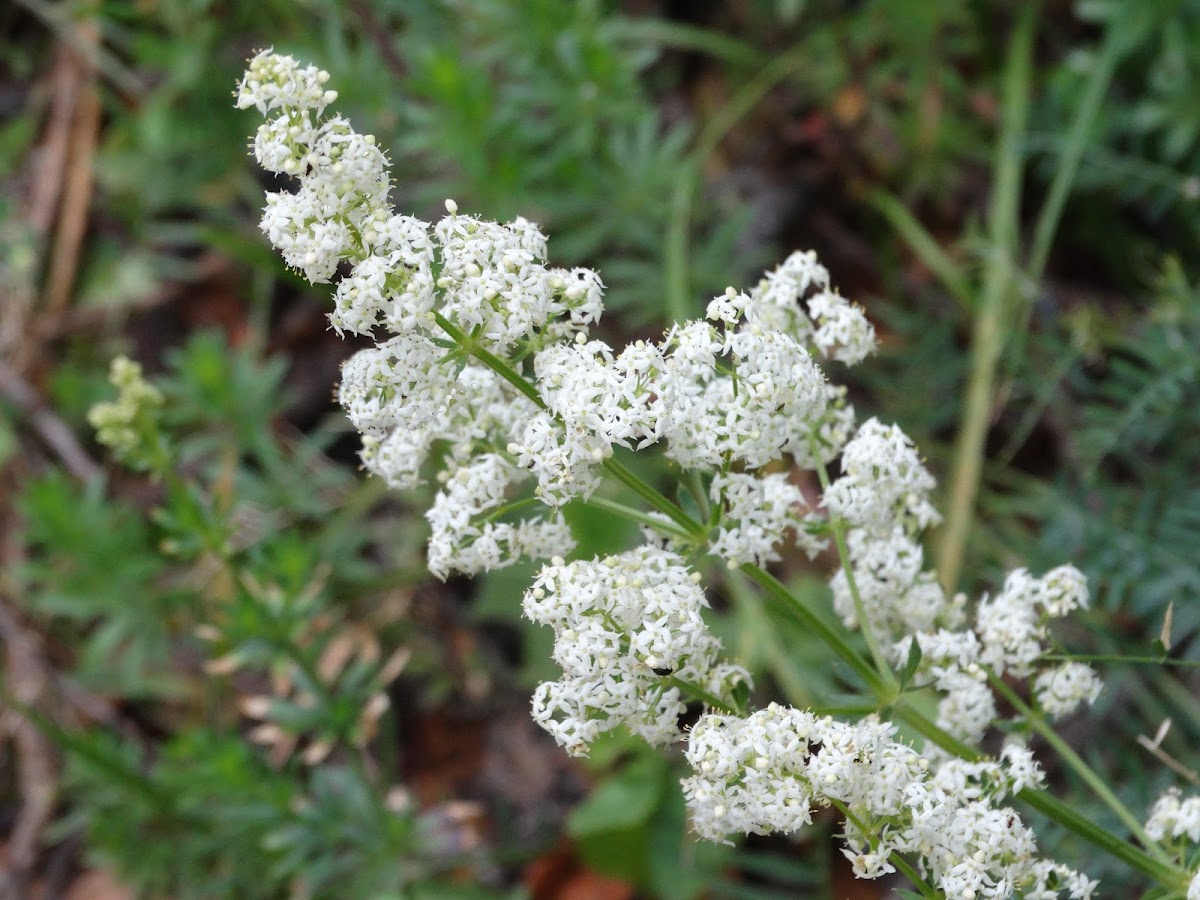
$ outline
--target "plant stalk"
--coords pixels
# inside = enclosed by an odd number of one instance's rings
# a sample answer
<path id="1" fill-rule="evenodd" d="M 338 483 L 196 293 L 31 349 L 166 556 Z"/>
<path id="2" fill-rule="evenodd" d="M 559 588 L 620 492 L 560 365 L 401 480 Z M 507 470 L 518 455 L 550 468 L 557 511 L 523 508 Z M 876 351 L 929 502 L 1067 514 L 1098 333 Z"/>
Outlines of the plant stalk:
<path id="1" fill-rule="evenodd" d="M 783 583 L 765 570 L 752 564 L 745 564 L 740 569 L 775 599 L 786 607 L 814 632 L 848 665 L 860 676 L 872 692 L 885 698 L 889 693 L 884 682 L 874 667 L 831 626 L 796 599 Z"/>
<path id="2" fill-rule="evenodd" d="M 857 585 L 847 543 L 845 524 L 841 519 L 831 514 L 829 518 L 829 523 L 834 539 L 842 570 L 852 597 L 859 626 L 882 682 L 894 694 L 899 686 L 894 674 L 874 634 L 874 630 L 867 615 L 862 597 Z M 813 457 L 817 462 L 817 472 L 823 494 L 829 490 L 830 480 L 825 466 L 821 459 L 815 440 L 810 439 L 810 446 Z"/>
<path id="3" fill-rule="evenodd" d="M 665 248 L 667 307 L 672 319 L 680 323 L 695 317 L 689 303 L 690 288 L 688 281 L 688 242 L 692 208 L 702 165 L 741 118 L 749 112 L 778 83 L 811 62 L 811 52 L 806 42 L 802 42 L 769 63 L 710 118 L 700 133 L 694 149 L 678 173 L 672 194 L 671 209 Z"/>
<path id="4" fill-rule="evenodd" d="M 1004 83 L 1004 114 L 995 165 L 996 176 L 989 218 L 990 246 L 980 308 L 973 337 L 973 354 L 962 424 L 955 447 L 948 512 L 939 547 L 939 565 L 942 586 L 949 597 L 956 591 L 981 476 L 985 441 L 992 410 L 996 369 L 1003 348 L 1005 325 L 1014 290 L 1018 241 L 1019 209 L 1023 164 L 1020 142 L 1025 132 L 1029 100 L 1033 37 L 1040 3 L 1032 2 L 1023 6 L 1010 47 Z"/>
<path id="5" fill-rule="evenodd" d="M 1066 742 L 1045 720 L 1041 714 L 1034 710 L 1001 678 L 989 672 L 989 682 L 1024 718 L 1027 723 L 1043 738 L 1092 791 L 1117 817 L 1129 830 L 1132 835 L 1159 861 L 1169 864 L 1169 860 L 1156 842 L 1149 837 L 1139 821 L 1097 773 Z"/>

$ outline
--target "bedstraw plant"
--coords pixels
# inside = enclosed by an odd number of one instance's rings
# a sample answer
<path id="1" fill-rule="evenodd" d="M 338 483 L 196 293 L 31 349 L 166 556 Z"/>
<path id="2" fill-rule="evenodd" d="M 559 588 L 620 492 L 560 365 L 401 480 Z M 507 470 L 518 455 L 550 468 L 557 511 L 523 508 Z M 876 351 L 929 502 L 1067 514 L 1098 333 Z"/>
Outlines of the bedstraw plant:
<path id="1" fill-rule="evenodd" d="M 660 339 L 612 348 L 591 334 L 603 311 L 604 284 L 596 271 L 550 267 L 546 237 L 525 218 L 501 225 L 466 214 L 448 199 L 445 218 L 429 224 L 391 209 L 388 159 L 373 138 L 328 111 L 337 99 L 327 72 L 268 50 L 254 57 L 237 91 L 237 105 L 264 114 L 252 151 L 265 170 L 297 180 L 292 188 L 269 193 L 261 227 L 288 265 L 313 282 L 336 282 L 332 325 L 374 342 L 346 361 L 338 397 L 361 438 L 363 467 L 390 487 L 407 491 L 430 479 L 439 487 L 429 509 L 428 568 L 437 578 L 495 570 L 529 558 L 545 561 L 521 601 L 525 617 L 554 631 L 553 659 L 563 674 L 534 690 L 532 716 L 570 755 L 585 756 L 601 734 L 622 727 L 657 747 L 682 745 L 689 772 L 682 785 L 694 834 L 711 841 L 803 829 L 820 809 L 836 809 L 852 870 L 863 879 L 899 873 L 926 897 L 1091 897 L 1103 890 L 1087 873 L 1042 855 L 1034 828 L 1048 819 L 1154 883 L 1154 896 L 1200 898 L 1200 796 L 1169 791 L 1149 810 L 1131 811 L 1055 730 L 1055 721 L 1097 700 L 1103 682 L 1088 664 L 1052 652 L 1051 624 L 1089 605 L 1087 581 L 1072 565 L 1010 572 L 998 593 L 974 601 L 945 589 L 925 563 L 920 535 L 941 519 L 931 499 L 935 481 L 901 427 L 872 418 L 861 422 L 832 375 L 869 357 L 877 340 L 865 311 L 840 295 L 814 253 L 795 253 L 745 291 L 731 287 L 710 302 L 704 319 L 674 323 Z M 839 662 L 840 692 L 811 710 L 758 701 L 751 676 L 714 635 L 706 585 L 743 577 L 757 585 L 768 614 L 800 623 L 823 641 Z M 117 371 L 122 398 L 94 415 L 102 441 L 132 460 L 154 466 L 154 447 L 138 440 L 138 424 L 160 401 L 124 362 Z M 838 625 L 793 593 L 767 569 L 791 548 L 840 561 L 830 586 Z M 590 558 L 580 555 L 565 508 L 581 506 L 640 525 L 642 544 Z M 1036 734 L 1122 824 L 1112 833 L 1051 794 L 1030 738 Z M 307 740 L 321 752 L 362 739 L 373 696 L 365 681 L 357 712 L 331 729 L 311 715 Z M 638 474 L 638 453 L 662 458 L 656 480 Z M 287 702 L 258 709 L 269 726 Z M 217 671 L 241 663 L 221 657 Z"/>

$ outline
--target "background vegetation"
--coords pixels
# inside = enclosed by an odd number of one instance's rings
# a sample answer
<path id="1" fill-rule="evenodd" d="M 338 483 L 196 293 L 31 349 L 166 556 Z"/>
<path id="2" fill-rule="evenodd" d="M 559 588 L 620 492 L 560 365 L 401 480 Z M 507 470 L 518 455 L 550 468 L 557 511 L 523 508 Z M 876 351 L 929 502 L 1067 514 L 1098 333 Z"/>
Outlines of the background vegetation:
<path id="1" fill-rule="evenodd" d="M 608 285 L 608 337 L 653 336 L 728 284 L 746 284 L 792 249 L 812 247 L 881 330 L 884 353 L 854 372 L 855 406 L 898 422 L 917 439 L 942 481 L 948 521 L 933 548 L 944 576 L 972 596 L 993 587 L 1005 567 L 1076 562 L 1091 578 L 1094 608 L 1062 642 L 1074 652 L 1145 660 L 1098 663 L 1109 685 L 1097 708 L 1068 723 L 1067 737 L 1136 811 L 1197 767 L 1200 635 L 1200 283 L 1200 1 L 999 3 L 991 0 L 741 0 L 731 3 L 522 0 L 267 0 L 252 4 L 199 0 L 19 0 L 0 9 L 0 645 L 4 657 L 0 754 L 0 892 L 12 897 L 881 896 L 888 886 L 850 881 L 826 817 L 805 834 L 723 848 L 689 841 L 677 784 L 678 764 L 613 738 L 584 766 L 567 759 L 528 721 L 528 690 L 549 673 L 548 636 L 518 618 L 527 571 L 441 585 L 423 572 L 423 498 L 390 496 L 355 470 L 355 441 L 330 399 L 339 361 L 355 349 L 326 330 L 327 294 L 286 273 L 256 229 L 263 182 L 244 149 L 252 118 L 233 110 L 230 92 L 252 50 L 269 44 L 331 70 L 344 114 L 390 149 L 399 209 L 433 217 L 444 196 L 489 217 L 527 216 L 544 226 L 556 264 L 597 266 Z M 779 629 L 736 581 L 717 598 L 722 636 L 769 694 L 803 704 L 833 684 L 828 657 L 810 636 Z M 153 430 L 178 475 L 134 474 L 106 462 L 84 420 L 89 405 L 111 395 L 104 372 L 119 351 L 140 360 L 167 397 Z M 1049 832 L 1050 852 L 1104 880 L 1104 896 L 1133 896 L 1140 884 Z M 823 605 L 827 571 L 795 559 L 781 573 Z M 582 519 L 589 552 L 623 540 Z M 1087 804 L 1066 772 L 1051 772 L 1055 791 Z"/>

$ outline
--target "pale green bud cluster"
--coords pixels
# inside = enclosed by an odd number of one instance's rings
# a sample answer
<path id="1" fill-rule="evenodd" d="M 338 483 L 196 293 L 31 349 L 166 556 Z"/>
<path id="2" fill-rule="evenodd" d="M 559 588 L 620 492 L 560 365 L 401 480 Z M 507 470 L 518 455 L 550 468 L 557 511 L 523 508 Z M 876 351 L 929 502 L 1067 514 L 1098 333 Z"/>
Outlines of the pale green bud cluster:
<path id="1" fill-rule="evenodd" d="M 164 403 L 162 393 L 144 378 L 141 365 L 121 355 L 111 361 L 109 381 L 119 391 L 116 401 L 96 403 L 88 412 L 88 421 L 96 430 L 97 441 L 111 449 L 119 459 L 135 460 L 139 455 L 138 451 L 144 444 L 147 426 L 152 424 L 154 412 Z"/>

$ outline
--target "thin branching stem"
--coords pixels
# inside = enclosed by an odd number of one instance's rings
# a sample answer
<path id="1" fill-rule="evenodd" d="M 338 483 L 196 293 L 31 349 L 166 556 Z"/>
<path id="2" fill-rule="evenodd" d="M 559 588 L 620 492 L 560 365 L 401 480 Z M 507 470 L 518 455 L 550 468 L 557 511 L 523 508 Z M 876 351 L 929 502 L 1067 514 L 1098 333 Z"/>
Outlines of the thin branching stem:
<path id="1" fill-rule="evenodd" d="M 603 462 L 603 468 L 615 478 L 640 496 L 657 511 L 669 517 L 682 529 L 694 538 L 702 538 L 705 531 L 704 527 L 692 519 L 685 511 L 614 458 L 610 457 Z"/>
<path id="2" fill-rule="evenodd" d="M 506 362 L 489 351 L 442 314 L 435 311 L 433 315 L 439 327 L 457 343 L 463 352 L 473 356 L 509 383 L 541 409 L 547 408 L 536 387 Z M 603 461 L 603 468 L 619 481 L 636 493 L 656 510 L 670 518 L 684 531 L 693 536 L 703 536 L 704 528 L 684 512 L 680 507 L 637 476 L 616 459 L 609 457 Z"/>
<path id="3" fill-rule="evenodd" d="M 686 543 L 694 540 L 694 535 L 684 531 L 672 523 L 665 521 L 661 518 L 618 502 L 594 496 L 585 501 L 587 506 L 607 512 L 646 526 L 664 535 Z"/>
<path id="4" fill-rule="evenodd" d="M 1097 825 L 1071 807 L 1045 791 L 1026 788 L 1018 794 L 1018 799 L 1070 831 L 1082 837 L 1106 852 L 1157 881 L 1161 885 L 1182 895 L 1187 887 L 1190 875 L 1178 867 L 1161 861 Z"/>
<path id="5" fill-rule="evenodd" d="M 902 874 L 927 898 L 939 898 L 941 895 L 921 877 L 911 865 L 898 852 L 894 851 L 889 855 L 889 859 Z M 831 798 L 832 804 L 840 811 L 849 823 L 868 839 L 872 850 L 878 850 L 879 841 L 872 831 L 844 802 Z"/>
<path id="6" fill-rule="evenodd" d="M 895 676 L 885 664 L 879 672 L 835 628 L 803 604 L 782 582 L 760 567 L 747 564 L 740 569 L 771 597 L 820 637 L 833 652 L 857 674 L 895 718 L 947 752 L 967 760 L 981 760 L 983 754 L 950 735 L 896 694 Z M 1066 828 L 1175 891 L 1187 886 L 1187 875 L 1182 870 L 1104 830 L 1043 791 L 1028 789 L 1020 793 L 1019 798 Z M 607 472 L 675 523 L 667 528 L 678 528 L 683 535 L 704 541 L 707 529 L 692 519 L 684 510 L 611 457 L 603 464 Z M 463 350 L 486 364 L 541 408 L 546 408 L 535 387 L 505 362 L 483 348 L 451 322 L 435 312 L 438 324 Z M 697 692 L 695 686 L 684 682 L 676 684 L 669 675 L 666 680 L 718 710 L 734 712 L 720 699 Z M 839 541 L 836 523 L 832 528 L 844 571 L 852 578 L 843 535 Z M 636 511 L 608 501 L 592 499 L 590 504 L 623 514 Z M 665 523 L 641 513 L 634 520 L 661 526 Z M 856 595 L 857 613 L 862 616 L 862 600 Z M 828 475 L 822 470 L 823 486 L 827 487 Z"/>
<path id="7" fill-rule="evenodd" d="M 535 506 L 544 506 L 543 502 L 539 498 L 531 496 L 512 501 L 488 511 L 473 519 L 472 525 L 478 526 L 493 522 L 507 515 Z"/>
<path id="8" fill-rule="evenodd" d="M 701 701 L 710 707 L 730 715 L 736 715 L 740 712 L 736 708 L 695 684 L 679 678 L 673 675 L 665 675 L 662 680 L 669 685 L 679 689 L 688 696 Z"/>
<path id="9" fill-rule="evenodd" d="M 1185 888 L 1189 876 L 1179 868 L 1133 845 L 1096 824 L 1044 790 L 1027 788 L 1017 795 L 1018 799 L 1075 834 L 1148 876 L 1169 889 L 1178 890 Z M 965 744 L 947 732 L 901 698 L 892 708 L 894 718 L 908 725 L 932 743 L 949 753 L 967 761 L 978 761 L 985 757 L 980 751 Z"/>
<path id="10" fill-rule="evenodd" d="M 1110 809 L 1137 840 L 1158 860 L 1169 864 L 1169 859 L 1156 842 L 1149 837 L 1139 821 L 1116 795 L 1095 770 L 1085 762 L 1047 722 L 1039 712 L 1031 708 L 1004 680 L 989 672 L 989 684 L 1019 712 L 1030 727 L 1043 738 L 1101 801 Z"/>
<path id="11" fill-rule="evenodd" d="M 879 644 L 868 616 L 855 576 L 847 542 L 845 522 L 838 517 L 831 514 L 829 518 L 830 529 L 833 535 L 842 570 L 846 578 L 848 588 L 851 594 L 859 626 L 883 684 L 893 693 L 898 689 L 898 682 Z M 810 438 L 810 446 L 813 457 L 816 461 L 817 472 L 823 493 L 827 493 L 830 486 L 830 480 L 815 439 Z"/>
<path id="12" fill-rule="evenodd" d="M 880 696 L 888 696 L 889 691 L 875 668 L 831 625 L 811 610 L 801 601 L 780 581 L 764 569 L 751 564 L 744 564 L 741 570 L 794 615 L 808 628 L 819 636 L 841 660 L 851 667 L 874 693 Z"/>

